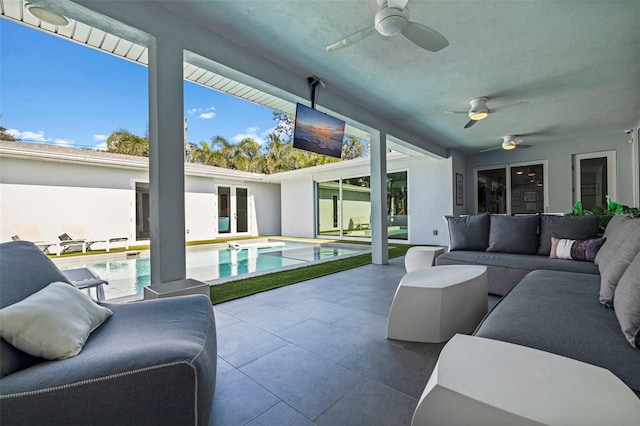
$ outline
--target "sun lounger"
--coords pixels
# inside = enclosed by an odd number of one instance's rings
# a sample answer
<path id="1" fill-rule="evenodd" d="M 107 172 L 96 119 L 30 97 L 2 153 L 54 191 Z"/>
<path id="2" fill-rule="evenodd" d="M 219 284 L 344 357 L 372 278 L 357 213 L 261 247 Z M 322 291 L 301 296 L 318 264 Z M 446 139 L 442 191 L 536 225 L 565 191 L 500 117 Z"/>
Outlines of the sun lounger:
<path id="1" fill-rule="evenodd" d="M 33 243 L 45 253 L 51 253 L 52 246 L 58 256 L 62 253 L 74 248 L 81 248 L 83 252 L 86 250 L 84 240 L 79 240 L 69 239 L 64 241 L 56 242 L 49 241 L 37 224 L 10 224 L 16 234 L 10 238 L 15 241 L 18 240 L 29 241 Z"/>
<path id="2" fill-rule="evenodd" d="M 80 225 L 74 224 L 62 224 L 61 227 L 65 233 L 59 236 L 60 241 L 75 240 L 81 240 L 85 242 L 85 250 L 90 251 L 93 244 L 98 243 L 106 243 L 106 251 L 110 252 L 111 244 L 115 242 L 125 242 L 125 248 L 129 249 L 129 238 L 124 236 L 111 238 L 95 239 Z"/>
<path id="3" fill-rule="evenodd" d="M 77 289 L 87 289 L 96 288 L 96 297 L 97 301 L 102 301 L 105 299 L 104 288 L 103 286 L 109 284 L 109 282 L 101 278 L 90 269 L 82 267 L 68 270 L 63 270 L 62 272 Z"/>

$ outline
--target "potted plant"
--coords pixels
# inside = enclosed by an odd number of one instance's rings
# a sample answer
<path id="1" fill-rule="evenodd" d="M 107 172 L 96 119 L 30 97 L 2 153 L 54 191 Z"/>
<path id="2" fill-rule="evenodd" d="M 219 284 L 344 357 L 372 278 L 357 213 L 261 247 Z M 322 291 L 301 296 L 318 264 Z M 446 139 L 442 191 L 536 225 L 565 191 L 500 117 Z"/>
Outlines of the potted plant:
<path id="1" fill-rule="evenodd" d="M 576 201 L 573 207 L 573 211 L 565 216 L 579 216 L 594 215 L 599 216 L 599 227 L 604 230 L 613 216 L 620 214 L 628 214 L 638 217 L 640 214 L 640 209 L 620 204 L 614 201 L 608 194 L 606 197 L 606 206 L 601 205 L 596 207 L 592 210 L 583 209 L 582 201 Z"/>

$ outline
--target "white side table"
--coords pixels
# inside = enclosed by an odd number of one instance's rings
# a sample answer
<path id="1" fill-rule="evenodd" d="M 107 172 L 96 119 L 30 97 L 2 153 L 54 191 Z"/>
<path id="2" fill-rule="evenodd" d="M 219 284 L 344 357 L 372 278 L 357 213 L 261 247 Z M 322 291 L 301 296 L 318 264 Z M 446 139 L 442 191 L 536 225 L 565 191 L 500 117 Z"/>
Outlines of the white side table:
<path id="1" fill-rule="evenodd" d="M 405 263 L 405 268 L 407 272 L 411 272 L 415 270 L 434 266 L 436 257 L 444 253 L 444 249 L 442 247 L 424 246 L 416 246 L 411 248 L 406 252 L 404 261 Z"/>
<path id="2" fill-rule="evenodd" d="M 444 348 L 414 413 L 412 426 L 425 425 L 467 425 L 476 424 L 511 425 L 637 425 L 640 417 L 640 401 L 628 387 L 608 370 L 568 358 L 522 346 L 479 337 L 456 335 Z"/>
<path id="3" fill-rule="evenodd" d="M 174 281 L 151 285 L 144 287 L 144 300 L 178 296 L 197 294 L 203 294 L 210 298 L 210 287 L 208 284 L 192 279 L 183 279 Z"/>
<path id="4" fill-rule="evenodd" d="M 448 340 L 457 333 L 472 332 L 487 312 L 488 308 L 487 270 L 485 266 L 465 265 L 448 265 L 416 270 L 405 275 L 400 281 L 393 300 L 388 319 L 387 338 L 406 341 L 435 343 Z"/>

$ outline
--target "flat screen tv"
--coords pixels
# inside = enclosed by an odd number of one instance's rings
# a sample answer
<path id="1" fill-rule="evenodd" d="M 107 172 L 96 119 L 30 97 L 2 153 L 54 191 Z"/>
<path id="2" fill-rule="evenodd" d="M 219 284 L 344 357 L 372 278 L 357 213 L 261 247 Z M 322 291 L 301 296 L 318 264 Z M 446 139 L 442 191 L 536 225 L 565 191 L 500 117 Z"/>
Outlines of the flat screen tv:
<path id="1" fill-rule="evenodd" d="M 296 148 L 312 152 L 337 158 L 341 158 L 342 148 L 342 144 L 344 136 L 345 122 L 321 112 L 298 103 L 296 110 L 293 145 Z"/>

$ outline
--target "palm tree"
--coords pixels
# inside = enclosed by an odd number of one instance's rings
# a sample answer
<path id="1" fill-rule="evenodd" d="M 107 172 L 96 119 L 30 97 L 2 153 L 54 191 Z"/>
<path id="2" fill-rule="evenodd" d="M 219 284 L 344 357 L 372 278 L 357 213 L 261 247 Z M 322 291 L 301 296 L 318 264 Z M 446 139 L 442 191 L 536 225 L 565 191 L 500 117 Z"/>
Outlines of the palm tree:
<path id="1" fill-rule="evenodd" d="M 111 134 L 106 140 L 107 150 L 109 152 L 138 156 L 142 156 L 149 157 L 149 142 L 147 133 L 145 138 L 135 135 L 128 131 L 123 129 L 118 129 Z"/>
<path id="2" fill-rule="evenodd" d="M 235 145 L 235 154 L 232 160 L 232 164 L 236 169 L 241 170 L 254 172 L 258 171 L 259 158 L 261 157 L 261 148 L 260 144 L 251 138 L 245 138 Z"/>

